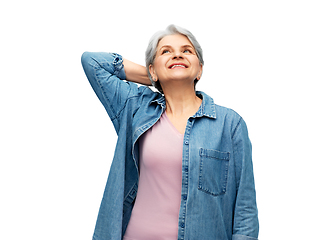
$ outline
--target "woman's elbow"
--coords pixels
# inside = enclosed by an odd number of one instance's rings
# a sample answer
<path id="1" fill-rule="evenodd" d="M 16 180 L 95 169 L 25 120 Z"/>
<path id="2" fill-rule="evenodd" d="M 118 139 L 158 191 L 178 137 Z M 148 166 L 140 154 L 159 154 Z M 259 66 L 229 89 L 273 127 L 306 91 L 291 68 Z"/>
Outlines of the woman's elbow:
<path id="1" fill-rule="evenodd" d="M 89 52 L 84 52 L 81 57 L 81 62 L 83 67 L 85 67 L 90 60 L 92 59 L 91 57 L 91 53 Z"/>

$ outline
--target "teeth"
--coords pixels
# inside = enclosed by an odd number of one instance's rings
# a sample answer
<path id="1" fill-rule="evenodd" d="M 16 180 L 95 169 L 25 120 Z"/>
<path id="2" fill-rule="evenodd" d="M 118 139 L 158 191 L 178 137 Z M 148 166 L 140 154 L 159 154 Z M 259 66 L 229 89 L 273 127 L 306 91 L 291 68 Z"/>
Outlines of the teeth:
<path id="1" fill-rule="evenodd" d="M 172 69 L 176 67 L 181 67 L 185 68 L 185 66 L 183 65 L 174 65 L 170 68 Z"/>

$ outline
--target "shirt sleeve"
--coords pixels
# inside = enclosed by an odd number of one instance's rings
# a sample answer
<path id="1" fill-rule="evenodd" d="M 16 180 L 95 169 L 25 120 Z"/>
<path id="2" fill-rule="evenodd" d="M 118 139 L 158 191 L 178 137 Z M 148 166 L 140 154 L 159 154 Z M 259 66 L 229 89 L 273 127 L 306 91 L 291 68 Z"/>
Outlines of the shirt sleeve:
<path id="1" fill-rule="evenodd" d="M 97 96 L 105 108 L 109 116 L 112 121 L 116 131 L 118 133 L 120 126 L 120 113 L 125 106 L 128 98 L 136 92 L 138 92 L 138 86 L 133 83 L 125 81 L 121 81 L 126 79 L 126 75 L 124 69 L 122 56 L 118 54 L 113 53 L 97 52 L 84 52 L 81 59 L 83 68 L 88 79 L 91 85 Z"/>
<path id="2" fill-rule="evenodd" d="M 235 167 L 237 183 L 236 182 L 237 190 L 237 197 L 235 207 L 234 216 L 233 233 L 232 240 L 257 240 L 259 231 L 258 212 L 256 202 L 256 193 L 255 189 L 253 169 L 252 160 L 252 147 L 248 135 L 247 127 L 243 119 L 241 118 L 236 128 L 233 136 L 234 152 Z"/>

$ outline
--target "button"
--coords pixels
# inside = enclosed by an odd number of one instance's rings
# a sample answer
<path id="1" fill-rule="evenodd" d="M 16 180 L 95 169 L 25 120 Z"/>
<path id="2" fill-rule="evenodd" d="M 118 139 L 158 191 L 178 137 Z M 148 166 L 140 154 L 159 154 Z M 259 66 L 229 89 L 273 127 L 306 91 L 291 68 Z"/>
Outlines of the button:
<path id="1" fill-rule="evenodd" d="M 187 195 L 185 193 L 183 196 L 183 200 L 187 200 Z"/>
<path id="2" fill-rule="evenodd" d="M 182 223 L 180 223 L 180 227 L 183 228 L 185 227 L 185 225 L 182 221 Z"/>
<path id="3" fill-rule="evenodd" d="M 187 146 L 189 144 L 188 140 L 187 140 L 184 142 Z"/>
<path id="4" fill-rule="evenodd" d="M 185 167 L 184 171 L 187 172 L 188 172 L 188 167 Z"/>

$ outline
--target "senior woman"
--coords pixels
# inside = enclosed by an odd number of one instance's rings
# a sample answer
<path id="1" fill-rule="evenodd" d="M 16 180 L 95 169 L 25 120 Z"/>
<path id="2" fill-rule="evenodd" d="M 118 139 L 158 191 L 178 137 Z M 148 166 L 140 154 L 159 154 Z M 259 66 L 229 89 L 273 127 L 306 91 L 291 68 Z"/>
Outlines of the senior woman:
<path id="1" fill-rule="evenodd" d="M 195 90 L 195 85 L 201 78 L 203 66 L 202 50 L 196 39 L 189 31 L 171 24 L 166 30 L 156 33 L 150 41 L 146 54 L 146 67 L 141 66 L 112 53 L 83 53 L 82 58 L 83 68 L 92 87 L 109 115 L 118 135 L 118 140 L 111 168 L 109 174 L 94 233 L 93 239 L 98 240 L 174 240 L 178 239 L 203 240 L 209 239 L 222 240 L 231 239 L 235 240 L 254 239 L 258 238 L 258 218 L 251 153 L 251 147 L 245 122 L 235 111 L 216 105 L 211 97 L 204 93 Z M 154 85 L 159 91 L 152 91 L 148 86 L 140 86 L 134 83 L 145 85 Z"/>

